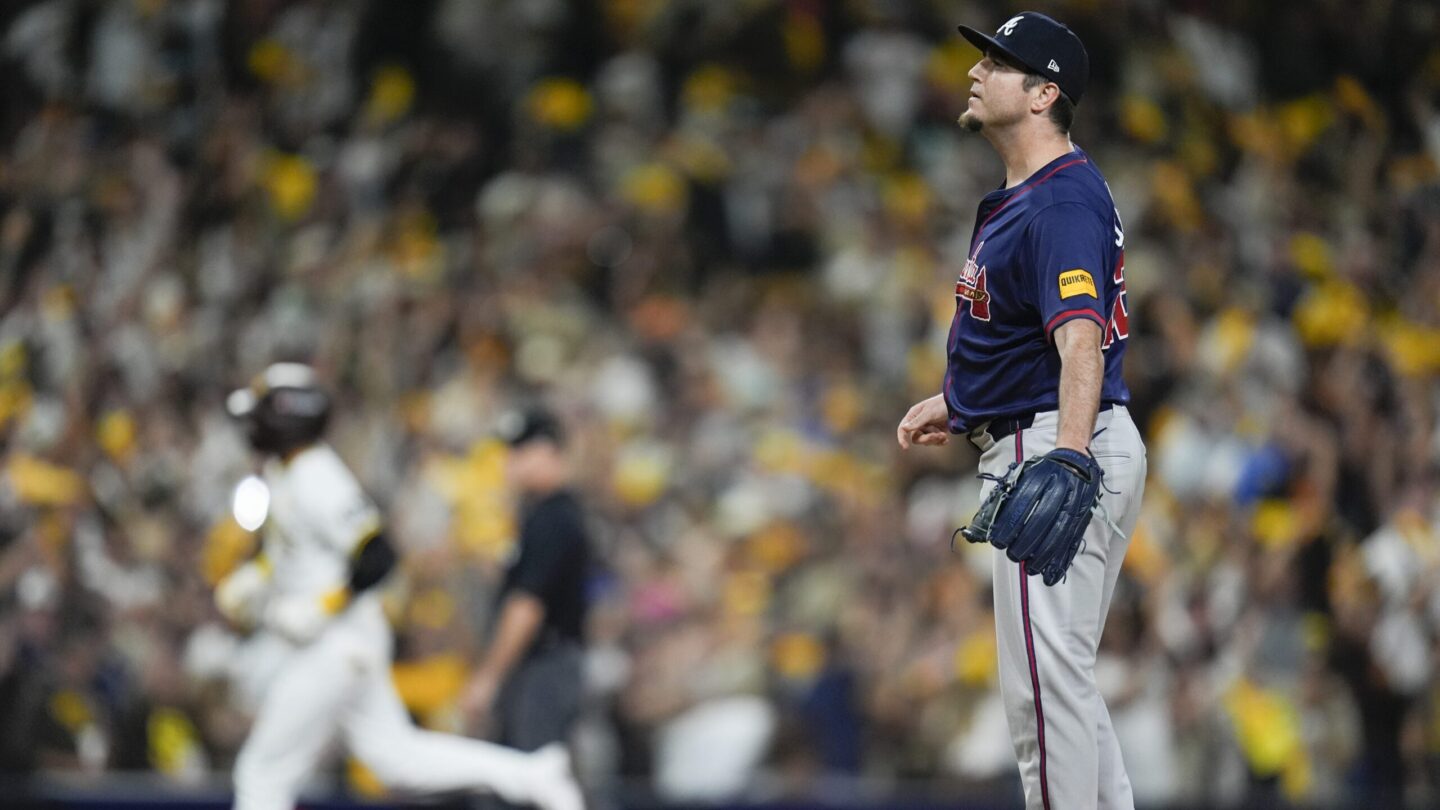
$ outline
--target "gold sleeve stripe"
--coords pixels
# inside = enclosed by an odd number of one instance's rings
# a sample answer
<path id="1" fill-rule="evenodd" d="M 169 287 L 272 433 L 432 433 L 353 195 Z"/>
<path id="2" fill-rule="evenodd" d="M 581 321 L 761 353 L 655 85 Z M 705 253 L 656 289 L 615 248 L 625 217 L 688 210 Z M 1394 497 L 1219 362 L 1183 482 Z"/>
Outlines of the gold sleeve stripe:
<path id="1" fill-rule="evenodd" d="M 357 534 L 358 539 L 354 544 L 350 553 L 352 559 L 358 556 L 363 550 L 368 543 L 381 533 L 382 526 L 379 520 L 375 520 L 363 530 Z"/>
<path id="2" fill-rule="evenodd" d="M 321 597 L 321 606 L 327 615 L 334 615 L 338 613 L 348 604 L 349 598 L 349 593 L 347 588 L 343 587 L 339 587 L 328 592 Z"/>

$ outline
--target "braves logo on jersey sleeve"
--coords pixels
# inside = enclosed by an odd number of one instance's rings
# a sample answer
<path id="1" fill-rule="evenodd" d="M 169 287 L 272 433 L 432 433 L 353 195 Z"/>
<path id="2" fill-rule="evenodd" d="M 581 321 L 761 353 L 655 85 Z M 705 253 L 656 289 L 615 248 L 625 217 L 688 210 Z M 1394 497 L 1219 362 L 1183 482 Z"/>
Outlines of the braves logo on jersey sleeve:
<path id="1" fill-rule="evenodd" d="M 987 289 L 986 276 L 986 267 L 977 265 L 976 259 L 984 245 L 983 239 L 968 259 L 962 270 L 960 278 L 956 282 L 955 291 L 957 306 L 969 301 L 971 316 L 980 321 L 990 321 L 990 295 Z"/>

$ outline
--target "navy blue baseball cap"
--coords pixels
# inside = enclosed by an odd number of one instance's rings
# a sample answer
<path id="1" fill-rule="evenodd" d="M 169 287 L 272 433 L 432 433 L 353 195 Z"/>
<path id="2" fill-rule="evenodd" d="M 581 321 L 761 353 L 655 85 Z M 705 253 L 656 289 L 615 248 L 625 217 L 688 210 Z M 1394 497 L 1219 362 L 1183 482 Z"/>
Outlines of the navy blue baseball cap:
<path id="1" fill-rule="evenodd" d="M 1014 16 L 998 28 L 993 37 L 964 25 L 958 26 L 959 32 L 983 54 L 992 49 L 1018 64 L 1056 84 L 1062 93 L 1074 104 L 1078 104 L 1088 79 L 1088 55 L 1078 36 L 1066 26 L 1043 14 L 1027 11 Z"/>

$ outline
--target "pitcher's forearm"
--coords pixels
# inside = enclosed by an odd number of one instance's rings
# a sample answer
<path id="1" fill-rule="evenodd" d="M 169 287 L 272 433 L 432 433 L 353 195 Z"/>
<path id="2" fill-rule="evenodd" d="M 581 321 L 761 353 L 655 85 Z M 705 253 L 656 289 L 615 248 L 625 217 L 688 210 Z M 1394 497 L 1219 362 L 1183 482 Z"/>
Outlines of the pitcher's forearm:
<path id="1" fill-rule="evenodd" d="M 1098 325 L 1086 319 L 1076 319 L 1062 325 L 1054 334 L 1062 365 L 1059 384 L 1059 419 L 1056 446 L 1085 451 L 1088 447 L 1098 412 L 1104 373 L 1103 357 L 1100 346 L 1101 331 Z"/>

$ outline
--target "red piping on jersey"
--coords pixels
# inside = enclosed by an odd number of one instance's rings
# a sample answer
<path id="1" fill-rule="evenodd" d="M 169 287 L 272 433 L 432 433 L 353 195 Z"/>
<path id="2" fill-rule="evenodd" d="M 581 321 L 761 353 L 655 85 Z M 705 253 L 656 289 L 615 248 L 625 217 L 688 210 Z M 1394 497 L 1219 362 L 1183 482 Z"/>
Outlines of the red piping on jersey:
<path id="1" fill-rule="evenodd" d="M 1101 325 L 1103 330 L 1106 326 L 1106 322 L 1095 310 L 1089 309 L 1072 309 L 1057 314 L 1047 323 L 1046 328 L 1047 336 L 1051 334 L 1056 327 L 1058 321 L 1074 316 L 1081 316 L 1088 317 Z"/>
<path id="2" fill-rule="evenodd" d="M 1030 621 L 1028 595 L 1028 575 L 1023 560 L 1018 566 L 1020 585 L 1020 591 L 1025 642 L 1032 683 L 1037 726 L 1037 739 L 1039 751 L 1039 775 L 1043 810 L 1051 810 L 1048 791 L 1047 762 L 1045 739 L 1045 727 L 1037 662 Z M 1023 429 L 1016 431 L 1016 461 L 1020 463 L 1023 459 Z"/>
<path id="3" fill-rule="evenodd" d="M 1059 171 L 1070 166 L 1089 162 L 1087 158 L 1080 158 L 1061 164 L 1034 182 L 1022 188 L 993 211 L 980 225 L 975 232 L 976 237 L 990 221 L 1011 203 L 1027 192 L 1043 183 Z"/>

